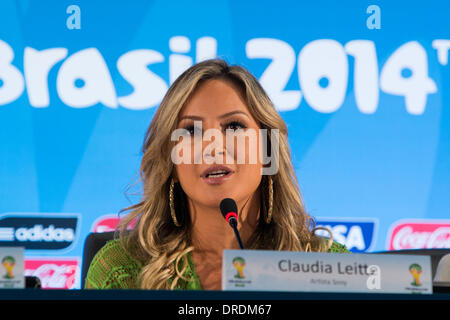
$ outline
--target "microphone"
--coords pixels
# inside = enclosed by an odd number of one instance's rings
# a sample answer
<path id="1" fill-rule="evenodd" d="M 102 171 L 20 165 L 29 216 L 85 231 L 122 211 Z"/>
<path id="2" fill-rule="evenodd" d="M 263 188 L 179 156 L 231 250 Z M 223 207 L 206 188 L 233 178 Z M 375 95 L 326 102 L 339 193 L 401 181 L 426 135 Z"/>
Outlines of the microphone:
<path id="1" fill-rule="evenodd" d="M 242 249 L 244 249 L 237 227 L 237 223 L 238 223 L 237 219 L 238 217 L 237 212 L 238 212 L 236 203 L 233 199 L 229 198 L 224 198 L 220 203 L 220 209 L 223 216 L 232 228 L 234 232 L 241 250 Z"/>
<path id="2" fill-rule="evenodd" d="M 450 254 L 445 254 L 440 260 L 438 264 L 434 281 L 439 282 L 450 282 Z"/>

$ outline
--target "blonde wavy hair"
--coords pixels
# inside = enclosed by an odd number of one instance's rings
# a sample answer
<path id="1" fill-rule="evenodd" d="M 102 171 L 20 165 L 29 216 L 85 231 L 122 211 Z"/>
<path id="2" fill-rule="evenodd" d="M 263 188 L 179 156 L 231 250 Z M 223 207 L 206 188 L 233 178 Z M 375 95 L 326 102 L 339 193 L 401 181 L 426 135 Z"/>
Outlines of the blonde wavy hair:
<path id="1" fill-rule="evenodd" d="M 271 101 L 255 77 L 241 66 L 231 66 L 221 59 L 212 59 L 196 64 L 184 72 L 169 88 L 154 116 L 146 133 L 142 150 L 143 155 L 139 173 L 143 186 L 142 200 L 136 204 L 121 210 L 120 213 L 131 210 L 122 220 L 120 227 L 120 235 L 123 246 L 132 257 L 143 263 L 138 282 L 143 289 L 174 289 L 180 279 L 189 280 L 184 278 L 183 274 L 187 267 L 188 255 L 194 248 L 191 241 L 191 223 L 186 195 L 179 184 L 175 184 L 175 205 L 177 218 L 182 227 L 176 227 L 171 217 L 169 203 L 169 187 L 175 168 L 171 160 L 171 151 L 175 142 L 171 141 L 171 134 L 177 127 L 179 113 L 200 84 L 211 79 L 219 79 L 232 82 L 240 89 L 250 113 L 259 122 L 261 129 L 267 129 L 270 137 L 270 129 L 279 129 L 279 157 L 278 172 L 272 176 L 273 186 L 273 203 L 272 220 L 268 225 L 262 217 L 266 216 L 268 205 L 267 201 L 268 177 L 263 176 L 257 192 L 261 192 L 260 220 L 256 230 L 245 245 L 246 249 L 257 249 L 299 251 L 327 251 L 332 243 L 314 234 L 315 221 L 305 212 L 300 191 L 292 164 L 288 142 L 286 125 L 275 109 Z M 131 229 L 130 224 L 135 222 Z"/>

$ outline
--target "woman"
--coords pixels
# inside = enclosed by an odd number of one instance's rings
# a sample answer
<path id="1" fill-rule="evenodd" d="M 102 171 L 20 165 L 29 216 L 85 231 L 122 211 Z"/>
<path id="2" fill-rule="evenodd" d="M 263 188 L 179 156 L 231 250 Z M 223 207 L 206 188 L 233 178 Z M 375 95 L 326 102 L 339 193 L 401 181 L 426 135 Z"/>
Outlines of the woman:
<path id="1" fill-rule="evenodd" d="M 142 202 L 121 211 L 133 210 L 122 221 L 120 239 L 110 241 L 99 251 L 92 262 L 87 275 L 86 288 L 196 289 L 221 290 L 222 250 L 239 248 L 234 233 L 220 213 L 219 204 L 223 198 L 233 198 L 237 204 L 239 213 L 238 226 L 245 249 L 348 252 L 343 246 L 314 234 L 313 221 L 305 211 L 291 161 L 286 126 L 257 80 L 246 70 L 239 66 L 229 66 L 224 60 L 208 60 L 195 65 L 183 73 L 170 87 L 154 116 L 145 137 L 140 173 L 144 188 Z M 250 149 L 250 142 L 245 144 L 243 148 L 232 148 L 228 140 L 224 143 L 219 143 L 226 133 L 241 134 L 254 131 L 260 139 L 262 133 L 264 128 L 269 136 L 266 150 L 271 150 L 272 161 L 276 162 L 276 172 L 269 175 L 262 173 L 268 164 L 261 160 L 262 148 Z M 204 141 L 197 139 L 210 130 L 222 134 L 216 142 L 220 147 L 212 148 Z M 272 148 L 271 142 L 277 129 L 277 149 Z M 258 161 L 247 161 L 255 151 L 259 155 Z M 244 154 L 246 161 L 236 161 L 238 156 Z M 173 132 L 181 132 L 177 139 L 173 139 Z M 131 231 L 126 231 L 131 223 L 135 223 Z M 181 157 L 186 161 L 182 162 L 173 160 Z M 197 161 L 199 154 L 202 161 Z"/>

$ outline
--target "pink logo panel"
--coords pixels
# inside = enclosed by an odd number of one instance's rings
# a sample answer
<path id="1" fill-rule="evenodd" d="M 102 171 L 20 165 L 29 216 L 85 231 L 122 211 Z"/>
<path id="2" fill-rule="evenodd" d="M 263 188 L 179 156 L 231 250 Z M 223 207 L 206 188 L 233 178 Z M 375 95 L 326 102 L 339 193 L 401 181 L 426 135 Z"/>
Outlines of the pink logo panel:
<path id="1" fill-rule="evenodd" d="M 416 221 L 410 222 L 403 220 L 399 223 L 395 223 L 388 237 L 389 250 L 415 249 L 430 248 L 450 248 L 450 221 L 446 222 L 433 222 L 431 219 L 429 222 L 425 220 L 420 222 Z"/>

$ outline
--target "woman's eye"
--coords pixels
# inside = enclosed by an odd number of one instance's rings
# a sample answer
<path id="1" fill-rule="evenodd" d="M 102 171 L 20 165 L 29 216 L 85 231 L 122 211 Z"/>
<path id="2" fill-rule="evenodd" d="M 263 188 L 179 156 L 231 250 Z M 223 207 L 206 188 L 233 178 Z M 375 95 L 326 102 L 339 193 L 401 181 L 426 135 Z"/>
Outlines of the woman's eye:
<path id="1" fill-rule="evenodd" d="M 238 121 L 232 121 L 226 124 L 225 123 L 224 129 L 228 130 L 232 130 L 235 131 L 239 129 L 246 129 L 247 127 L 242 122 Z M 195 125 L 188 125 L 183 128 L 190 134 L 188 135 L 194 136 L 195 132 L 199 132 L 199 133 L 203 134 L 202 129 L 201 127 L 195 127 Z"/>
<path id="2" fill-rule="evenodd" d="M 201 132 L 201 128 L 197 128 L 193 125 L 189 125 L 184 128 L 184 129 L 188 131 L 191 136 L 193 136 L 195 132 L 195 131 L 200 132 Z"/>
<path id="3" fill-rule="evenodd" d="M 192 136 L 194 133 L 194 126 L 189 126 L 184 129 L 187 130 Z"/>
<path id="4" fill-rule="evenodd" d="M 244 129 L 247 127 L 244 124 L 238 121 L 233 121 L 229 123 L 228 123 L 225 128 L 228 129 L 235 130 L 233 131 L 240 129 Z"/>

